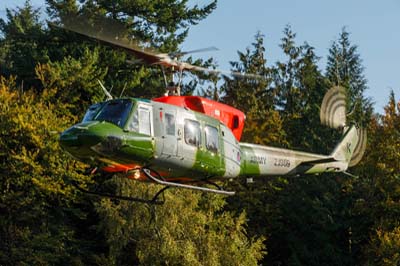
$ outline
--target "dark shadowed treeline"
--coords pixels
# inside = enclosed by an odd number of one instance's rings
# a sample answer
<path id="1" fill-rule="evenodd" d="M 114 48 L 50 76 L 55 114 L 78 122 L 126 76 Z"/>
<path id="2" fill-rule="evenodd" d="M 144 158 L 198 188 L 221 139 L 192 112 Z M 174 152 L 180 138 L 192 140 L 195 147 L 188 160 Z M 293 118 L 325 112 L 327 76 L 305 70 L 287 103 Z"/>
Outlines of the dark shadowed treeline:
<path id="1" fill-rule="evenodd" d="M 125 62 L 134 59 L 120 51 L 56 27 L 62 17 L 72 12 L 83 14 L 88 17 L 103 16 L 117 20 L 142 42 L 162 52 L 176 52 L 186 37 L 190 26 L 200 23 L 217 7 L 217 0 L 197 6 L 188 5 L 187 1 L 63 1 L 46 0 L 46 11 L 50 23 L 41 20 L 39 14 L 28 2 L 15 10 L 7 10 L 7 18 L 0 22 L 0 265 L 394 265 L 400 264 L 400 102 L 397 94 L 391 92 L 383 114 L 374 114 L 372 101 L 364 95 L 368 87 L 363 71 L 362 59 L 346 28 L 342 30 L 330 46 L 326 69 L 319 69 L 319 58 L 310 44 L 296 44 L 296 34 L 290 26 L 285 28 L 280 46 L 286 59 L 275 63 L 268 62 L 265 56 L 264 36 L 259 32 L 248 49 L 238 52 L 238 58 L 232 58 L 231 70 L 260 75 L 263 79 L 220 77 L 206 74 L 190 75 L 183 88 L 186 93 L 199 93 L 237 107 L 247 114 L 242 141 L 329 154 L 341 134 L 319 123 L 319 107 L 326 90 L 335 85 L 345 86 L 348 96 L 349 121 L 359 123 L 368 129 L 368 144 L 366 153 L 359 165 L 349 170 L 353 175 L 328 174 L 260 179 L 254 178 L 254 183 L 247 184 L 245 180 L 234 180 L 224 185 L 239 192 L 235 196 L 229 197 L 177 189 L 165 191 L 165 205 L 152 207 L 143 204 L 84 196 L 73 185 L 131 196 L 149 196 L 160 189 L 155 185 L 135 182 L 116 176 L 84 175 L 87 166 L 75 161 L 59 149 L 57 141 L 59 133 L 82 118 L 84 111 L 90 104 L 105 98 L 97 82 L 101 80 L 117 96 L 125 89 L 125 95 L 149 98 L 161 95 L 165 89 L 160 69 Z M 192 62 L 204 66 L 213 65 L 213 59 Z"/>

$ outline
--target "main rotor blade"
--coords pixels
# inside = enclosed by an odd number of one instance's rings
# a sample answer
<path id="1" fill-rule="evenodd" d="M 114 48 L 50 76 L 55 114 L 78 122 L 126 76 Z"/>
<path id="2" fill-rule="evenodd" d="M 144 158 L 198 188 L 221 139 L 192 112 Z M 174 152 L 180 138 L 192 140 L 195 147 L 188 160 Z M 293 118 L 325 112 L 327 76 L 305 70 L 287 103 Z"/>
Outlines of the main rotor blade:
<path id="1" fill-rule="evenodd" d="M 237 77 L 262 79 L 262 76 L 254 74 L 244 74 L 244 73 L 205 68 L 176 60 L 175 58 L 188 54 L 193 53 L 218 50 L 216 47 L 210 47 L 188 51 L 173 53 L 169 54 L 163 53 L 158 53 L 148 48 L 143 48 L 139 45 L 139 41 L 133 38 L 123 24 L 115 20 L 99 16 L 88 18 L 74 14 L 69 14 L 68 16 L 64 16 L 61 21 L 61 25 L 53 25 L 82 35 L 99 41 L 111 46 L 121 49 L 139 59 L 144 63 L 151 65 L 160 65 L 181 71 L 185 70 L 194 71 L 199 71 L 209 73 L 230 75 Z M 128 63 L 137 62 L 128 60 Z"/>
<path id="2" fill-rule="evenodd" d="M 172 53 L 171 53 L 168 55 L 172 58 L 181 57 L 188 54 L 198 53 L 200 52 L 215 51 L 219 50 L 219 49 L 213 46 L 211 47 L 203 48 L 187 51 Z"/>
<path id="3" fill-rule="evenodd" d="M 185 64 L 185 69 L 191 70 L 194 71 L 199 71 L 214 74 L 220 74 L 242 78 L 265 79 L 263 78 L 266 78 L 262 76 L 257 74 L 243 73 L 239 72 L 231 71 L 216 69 L 211 69 L 193 65 L 185 63 L 182 64 Z"/>
<path id="4" fill-rule="evenodd" d="M 97 17 L 91 20 L 81 16 L 73 15 L 69 15 L 62 20 L 62 25 L 56 26 L 97 40 L 114 47 L 122 49 L 129 54 L 133 55 L 147 64 L 162 64 L 174 66 L 176 65 L 168 62 L 172 59 L 166 54 L 152 52 L 149 48 L 141 48 L 138 43 L 138 41 L 133 38 L 129 38 L 128 32 L 124 25 L 112 19 L 101 17 Z"/>

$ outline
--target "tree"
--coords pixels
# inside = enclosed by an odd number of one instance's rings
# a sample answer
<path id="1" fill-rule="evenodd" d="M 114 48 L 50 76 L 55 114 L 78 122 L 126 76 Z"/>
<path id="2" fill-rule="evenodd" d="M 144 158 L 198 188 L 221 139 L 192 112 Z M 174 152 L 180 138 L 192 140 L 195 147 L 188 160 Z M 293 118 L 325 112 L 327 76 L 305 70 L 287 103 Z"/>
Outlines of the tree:
<path id="1" fill-rule="evenodd" d="M 246 236 L 245 213 L 236 216 L 223 210 L 226 201 L 220 195 L 206 194 L 180 189 L 166 192 L 166 201 L 163 206 L 151 207 L 142 204 L 127 202 L 121 202 L 104 199 L 96 203 L 96 209 L 99 214 L 99 221 L 98 230 L 104 233 L 109 246 L 108 265 L 162 265 L 166 264 L 179 265 L 257 265 L 263 254 L 263 237 L 251 238 Z M 125 195 L 136 195 L 141 191 L 156 192 L 159 187 L 141 183 L 133 184 L 131 180 L 124 179 L 124 182 L 114 183 L 120 193 L 128 193 Z M 136 188 L 136 192 L 131 191 L 132 186 Z"/>
<path id="2" fill-rule="evenodd" d="M 395 227 L 393 230 L 377 229 L 376 234 L 372 236 L 368 252 L 370 253 L 368 260 L 369 265 L 395 266 L 399 265 L 400 261 L 400 227 Z"/>
<path id="3" fill-rule="evenodd" d="M 98 49 L 91 51 L 86 48 L 83 53 L 82 57 L 79 59 L 75 59 L 70 56 L 64 58 L 62 61 L 50 62 L 46 64 L 38 64 L 35 70 L 38 78 L 41 82 L 42 86 L 52 92 L 50 101 L 54 103 L 63 106 L 64 103 L 68 103 L 68 111 L 75 115 L 83 116 L 86 107 L 95 102 L 98 102 L 104 99 L 104 94 L 99 85 L 98 81 L 103 80 L 108 70 L 99 67 L 99 54 Z"/>
<path id="4" fill-rule="evenodd" d="M 65 167 L 72 164 L 71 159 L 59 149 L 56 132 L 60 131 L 75 120 L 74 116 L 66 115 L 58 115 L 57 106 L 47 102 L 40 97 L 31 92 L 20 92 L 16 86 L 14 78 L 7 79 L 0 77 L 0 138 L 0 188 L 2 192 L 0 199 L 0 236 L 2 240 L 0 244 L 0 265 L 26 265 L 30 264 L 51 265 L 67 265 L 82 260 L 78 238 L 75 237 L 76 229 L 73 221 L 82 219 L 84 215 L 80 209 L 76 208 L 77 198 L 76 191 L 68 182 L 68 178 L 85 183 L 89 181 L 86 177 L 78 173 L 75 168 Z"/>
<path id="5" fill-rule="evenodd" d="M 239 61 L 231 62 L 232 72 L 242 73 L 248 75 L 254 75 L 255 77 L 238 76 L 228 77 L 224 77 L 224 83 L 221 88 L 223 95 L 221 99 L 224 103 L 231 105 L 243 111 L 246 115 L 246 124 L 241 141 L 261 144 L 280 143 L 285 141 L 284 137 L 285 135 L 281 127 L 282 123 L 280 116 L 274 109 L 274 92 L 270 89 L 271 77 L 271 71 L 266 65 L 264 42 L 264 37 L 261 33 L 257 33 L 255 37 L 255 42 L 252 43 L 253 49 L 247 48 L 244 54 L 238 51 Z"/>
<path id="6" fill-rule="evenodd" d="M 343 28 L 337 41 L 334 41 L 329 51 L 327 61 L 326 76 L 333 85 L 337 85 L 345 87 L 348 93 L 348 110 L 353 112 L 352 119 L 358 123 L 365 126 L 368 123 L 373 111 L 371 100 L 364 96 L 364 93 L 368 87 L 367 86 L 367 80 L 363 74 L 364 70 L 361 58 L 357 51 L 357 46 L 350 43 L 349 33 Z"/>
<path id="7" fill-rule="evenodd" d="M 273 70 L 273 86 L 276 96 L 276 104 L 283 121 L 283 128 L 286 130 L 289 146 L 293 148 L 325 153 L 332 149 L 335 141 L 329 141 L 332 137 L 332 131 L 322 126 L 319 120 L 319 110 L 323 97 L 329 86 L 318 67 L 317 63 L 319 59 L 314 52 L 314 48 L 306 43 L 300 46 L 296 45 L 295 39 L 296 35 L 289 25 L 284 30 L 284 35 L 280 46 L 287 57 L 287 62 L 277 62 Z"/>
<path id="8" fill-rule="evenodd" d="M 17 82 L 25 88 L 29 89 L 34 85 L 37 89 L 42 88 L 35 77 L 35 67 L 37 63 L 47 62 L 48 56 L 46 46 L 47 40 L 47 36 L 40 18 L 40 9 L 34 9 L 28 0 L 27 0 L 23 7 L 19 7 L 15 10 L 6 9 L 7 22 L 0 18 L 0 49 L 2 52 L 0 58 L 0 75 L 7 76 L 13 75 L 17 77 Z"/>
<path id="9" fill-rule="evenodd" d="M 48 12 L 56 23 L 61 23 L 62 19 L 68 19 L 71 15 L 85 18 L 90 22 L 100 24 L 105 27 L 106 31 L 112 33 L 116 31 L 115 27 L 124 31 L 127 36 L 134 36 L 140 47 L 149 48 L 162 52 L 169 53 L 177 52 L 179 46 L 187 36 L 190 26 L 198 23 L 209 15 L 216 7 L 216 1 L 212 1 L 208 4 L 201 7 L 197 5 L 189 7 L 188 1 L 158 1 L 154 2 L 132 1 L 112 1 L 82 1 L 79 5 L 74 1 L 58 1 L 48 0 Z M 145 67 L 141 64 L 127 64 L 126 60 L 136 61 L 115 48 L 102 47 L 100 51 L 100 67 L 109 69 L 104 83 L 113 89 L 114 94 L 119 95 L 124 88 L 129 88 L 124 92 L 129 96 L 150 98 L 162 95 L 165 89 L 164 80 L 160 69 L 153 67 Z M 63 32 L 64 37 L 60 36 L 66 43 L 70 43 L 71 37 L 82 43 L 82 38 L 74 34 Z M 111 18 L 114 23 L 109 23 Z"/>
<path id="10" fill-rule="evenodd" d="M 363 220 L 364 229 L 358 237 L 362 239 L 363 249 L 362 255 L 367 265 L 397 265 L 400 260 L 398 236 L 399 238 L 400 200 L 400 101 L 396 103 L 394 92 L 392 90 L 387 106 L 384 108 L 385 112 L 382 116 L 377 116 L 372 119 L 370 125 L 370 144 L 366 152 L 368 156 L 363 160 L 359 172 L 363 175 L 362 184 L 359 189 L 363 192 L 355 206 L 355 212 L 363 215 Z"/>
<path id="11" fill-rule="evenodd" d="M 249 235 L 264 235 L 267 239 L 266 244 L 269 252 L 263 260 L 264 264 L 301 265 L 352 265 L 355 261 L 352 256 L 351 239 L 351 209 L 354 203 L 353 192 L 351 188 L 352 182 L 342 176 L 326 174 L 315 176 L 278 177 L 261 180 L 254 176 L 255 184 L 236 183 L 242 193 L 235 199 L 230 199 L 229 209 L 245 209 L 249 219 Z M 297 46 L 295 42 L 295 36 L 290 27 L 286 27 L 284 33 L 281 46 L 288 59 L 284 62 L 279 62 L 269 71 L 271 79 L 269 89 L 273 104 L 271 109 L 278 114 L 282 122 L 277 127 L 280 133 L 285 133 L 288 146 L 319 152 L 328 153 L 333 149 L 333 144 L 338 140 L 332 137 L 332 131 L 320 125 L 319 116 L 319 107 L 325 92 L 329 89 L 329 84 L 317 66 L 318 57 L 314 54 L 314 49 L 308 44 Z M 251 94 L 258 94 L 241 85 L 239 93 L 251 91 L 251 93 L 238 100 L 238 104 L 242 104 L 252 98 Z M 256 121 L 251 129 L 250 136 L 255 139 L 259 133 L 256 128 L 263 124 Z M 262 98 L 257 99 L 259 105 L 254 104 L 258 109 L 262 108 Z M 262 132 L 262 136 L 275 133 L 271 132 Z"/>

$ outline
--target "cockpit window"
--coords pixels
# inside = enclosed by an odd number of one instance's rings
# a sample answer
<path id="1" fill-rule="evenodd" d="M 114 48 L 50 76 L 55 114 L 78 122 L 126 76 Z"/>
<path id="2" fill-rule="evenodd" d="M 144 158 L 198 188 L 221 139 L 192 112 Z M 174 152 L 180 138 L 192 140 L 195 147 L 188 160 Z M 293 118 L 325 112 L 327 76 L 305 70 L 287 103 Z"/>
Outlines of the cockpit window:
<path id="1" fill-rule="evenodd" d="M 95 116 L 103 105 L 105 104 L 103 103 L 98 103 L 91 105 L 84 116 L 83 120 L 81 121 L 84 122 L 93 121 L 93 120 Z"/>
<path id="2" fill-rule="evenodd" d="M 114 124 L 120 127 L 124 126 L 128 117 L 133 104 L 131 100 L 125 99 L 121 99 L 123 100 L 116 100 L 107 102 L 103 108 L 101 109 L 99 113 L 94 120 L 101 121 L 106 121 Z"/>

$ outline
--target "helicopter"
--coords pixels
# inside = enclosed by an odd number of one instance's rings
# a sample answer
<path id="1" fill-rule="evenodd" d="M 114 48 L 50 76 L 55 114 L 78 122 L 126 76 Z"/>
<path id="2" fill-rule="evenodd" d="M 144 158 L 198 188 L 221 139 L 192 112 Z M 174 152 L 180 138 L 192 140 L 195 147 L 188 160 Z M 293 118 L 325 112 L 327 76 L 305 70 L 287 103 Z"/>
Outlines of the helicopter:
<path id="1" fill-rule="evenodd" d="M 72 126 L 60 134 L 59 141 L 62 149 L 78 160 L 93 166 L 89 172 L 93 174 L 97 171 L 108 173 L 118 173 L 132 180 L 161 184 L 163 188 L 151 199 L 147 199 L 108 195 L 80 189 L 89 193 L 148 203 L 159 204 L 158 196 L 168 188 L 174 187 L 233 196 L 235 191 L 226 191 L 214 182 L 238 178 L 248 178 L 322 173 L 327 172 L 346 172 L 348 167 L 356 165 L 362 158 L 366 144 L 366 132 L 356 125 L 347 125 L 346 120 L 346 101 L 345 90 L 341 87 L 336 86 L 327 91 L 322 103 L 320 117 L 323 124 L 343 131 L 343 136 L 337 145 L 329 155 L 324 155 L 241 142 L 240 141 L 245 123 L 245 114 L 236 108 L 213 100 L 197 96 L 184 96 L 180 94 L 180 85 L 183 71 L 203 71 L 211 73 L 224 73 L 223 71 L 204 68 L 180 61 L 178 57 L 187 53 L 175 54 L 165 54 L 144 50 L 119 37 L 115 38 L 103 33 L 85 29 L 78 24 L 65 23 L 63 28 L 97 40 L 108 45 L 122 49 L 147 64 L 167 68 L 178 73 L 179 83 L 167 84 L 165 95 L 151 100 L 147 99 L 124 97 L 114 99 L 104 86 L 100 84 L 107 97 L 105 101 L 91 105 L 80 123 Z M 230 75 L 259 78 L 255 75 L 231 72 Z M 215 48 L 206 48 L 190 52 L 211 50 Z M 211 188 L 203 184 L 214 184 L 216 188 Z"/>

